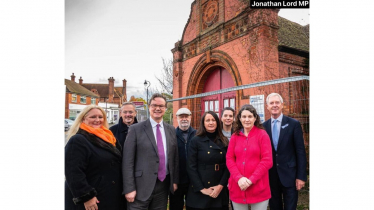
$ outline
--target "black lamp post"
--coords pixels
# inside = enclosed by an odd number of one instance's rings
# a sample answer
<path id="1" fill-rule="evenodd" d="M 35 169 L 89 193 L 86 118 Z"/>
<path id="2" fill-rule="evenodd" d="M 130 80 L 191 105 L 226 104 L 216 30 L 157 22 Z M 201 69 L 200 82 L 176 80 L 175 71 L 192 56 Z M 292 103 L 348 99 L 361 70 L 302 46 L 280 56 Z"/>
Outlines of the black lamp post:
<path id="1" fill-rule="evenodd" d="M 147 90 L 147 102 L 146 100 L 147 108 L 147 118 L 149 118 L 149 114 L 148 101 L 148 89 L 151 83 L 150 82 L 150 81 L 145 80 L 144 85 L 144 86 Z"/>

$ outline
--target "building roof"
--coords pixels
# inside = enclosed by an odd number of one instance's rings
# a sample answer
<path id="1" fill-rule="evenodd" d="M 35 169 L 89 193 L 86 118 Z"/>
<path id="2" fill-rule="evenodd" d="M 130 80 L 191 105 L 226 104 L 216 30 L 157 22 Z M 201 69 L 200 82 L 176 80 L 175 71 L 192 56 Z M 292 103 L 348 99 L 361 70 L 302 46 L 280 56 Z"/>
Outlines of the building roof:
<path id="1" fill-rule="evenodd" d="M 101 96 L 99 97 L 108 97 L 109 93 L 109 84 L 105 84 L 89 83 L 84 83 L 81 85 L 90 90 L 95 89 L 97 90 L 99 95 Z"/>
<path id="2" fill-rule="evenodd" d="M 114 87 L 114 97 L 119 97 L 122 95 L 122 91 L 123 87 Z M 120 96 L 118 96 L 119 94 Z"/>
<path id="3" fill-rule="evenodd" d="M 67 79 L 65 79 L 66 91 L 69 92 L 81 95 L 91 96 L 92 97 L 97 98 L 100 97 L 96 94 L 90 91 L 90 90 L 75 82 Z"/>
<path id="4" fill-rule="evenodd" d="M 299 24 L 286 19 L 282 17 L 278 16 L 279 30 L 278 29 L 279 46 L 283 46 L 300 50 L 304 51 L 309 52 L 309 24 L 305 26 L 303 26 Z"/>

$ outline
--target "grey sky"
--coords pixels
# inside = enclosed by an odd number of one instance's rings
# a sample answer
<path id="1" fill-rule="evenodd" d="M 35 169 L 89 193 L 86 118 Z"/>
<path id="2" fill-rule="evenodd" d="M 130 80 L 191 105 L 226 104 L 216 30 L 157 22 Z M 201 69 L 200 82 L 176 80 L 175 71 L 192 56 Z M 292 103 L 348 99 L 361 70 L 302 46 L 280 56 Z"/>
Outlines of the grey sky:
<path id="1" fill-rule="evenodd" d="M 143 83 L 145 79 L 150 81 L 152 87 L 157 83 L 154 75 L 163 70 L 162 58 L 171 59 L 172 55 L 171 50 L 176 42 L 180 40 L 185 26 L 189 17 L 192 0 L 127 1 L 123 0 L 65 0 L 65 44 L 66 48 L 65 55 L 65 78 L 70 79 L 70 75 L 74 72 L 77 81 L 81 75 L 84 83 L 108 83 L 108 77 L 114 77 L 116 86 L 122 86 L 122 80 L 127 79 L 127 94 L 129 99 L 131 95 L 142 98 L 145 94 Z M 300 24 L 305 25 L 309 23 L 309 9 L 282 9 L 278 15 Z"/>

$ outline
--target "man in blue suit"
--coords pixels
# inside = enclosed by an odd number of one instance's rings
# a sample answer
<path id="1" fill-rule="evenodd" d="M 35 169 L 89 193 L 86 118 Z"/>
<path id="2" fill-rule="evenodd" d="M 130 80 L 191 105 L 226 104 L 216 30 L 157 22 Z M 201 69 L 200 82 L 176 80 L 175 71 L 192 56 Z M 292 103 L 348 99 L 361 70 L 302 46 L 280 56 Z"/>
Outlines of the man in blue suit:
<path id="1" fill-rule="evenodd" d="M 268 95 L 266 100 L 267 108 L 271 114 L 271 118 L 263 124 L 272 142 L 273 166 L 269 171 L 269 177 L 271 192 L 271 197 L 269 204 L 271 210 L 294 210 L 297 208 L 298 192 L 305 184 L 307 178 L 306 171 L 306 167 L 307 163 L 302 130 L 300 123 L 295 119 L 282 115 L 283 99 L 278 93 L 272 93 Z"/>

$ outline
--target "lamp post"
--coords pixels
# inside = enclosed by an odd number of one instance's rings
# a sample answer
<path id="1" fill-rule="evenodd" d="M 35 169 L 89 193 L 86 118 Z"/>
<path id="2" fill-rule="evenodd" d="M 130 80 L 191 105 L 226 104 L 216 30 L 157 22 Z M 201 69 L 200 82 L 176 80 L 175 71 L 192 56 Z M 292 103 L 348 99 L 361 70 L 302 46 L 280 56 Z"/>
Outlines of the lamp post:
<path id="1" fill-rule="evenodd" d="M 148 101 L 148 89 L 151 83 L 150 82 L 150 81 L 145 80 L 144 85 L 144 86 L 147 90 L 147 98 L 146 105 L 147 113 L 147 117 L 149 120 L 149 116 Z"/>

